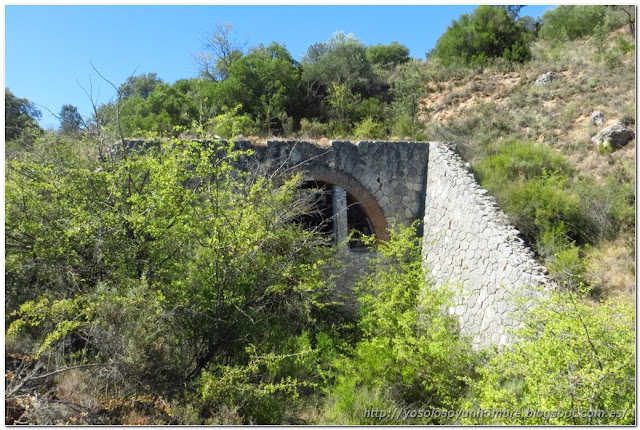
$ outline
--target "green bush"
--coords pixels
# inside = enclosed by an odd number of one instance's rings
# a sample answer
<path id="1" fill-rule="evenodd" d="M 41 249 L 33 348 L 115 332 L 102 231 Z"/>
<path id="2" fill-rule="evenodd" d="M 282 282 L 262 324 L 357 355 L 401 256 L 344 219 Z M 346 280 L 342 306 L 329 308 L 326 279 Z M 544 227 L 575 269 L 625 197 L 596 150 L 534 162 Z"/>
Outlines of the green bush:
<path id="1" fill-rule="evenodd" d="M 237 107 L 215 117 L 212 126 L 212 131 L 225 139 L 232 139 L 239 135 L 253 135 L 258 133 L 258 128 L 250 116 L 245 114 L 239 115 L 238 112 L 241 107 L 237 105 Z"/>
<path id="2" fill-rule="evenodd" d="M 525 326 L 516 333 L 520 340 L 504 350 L 493 355 L 486 366 L 479 369 L 480 379 L 473 384 L 474 395 L 465 406 L 470 409 L 498 410 L 541 411 L 541 416 L 523 417 L 466 418 L 464 424 L 550 425 L 623 424 L 635 424 L 635 317 L 634 302 L 626 297 L 618 297 L 599 304 L 586 301 L 585 293 L 565 292 L 547 292 L 548 297 L 533 309 L 529 309 L 523 319 Z M 550 412 L 576 410 L 584 416 L 551 417 Z M 593 416 L 593 411 L 599 410 L 613 413 L 604 417 Z"/>
<path id="3" fill-rule="evenodd" d="M 579 197 L 568 189 L 570 171 L 565 157 L 550 148 L 533 142 L 512 140 L 498 143 L 486 151 L 491 154 L 475 165 L 474 169 L 482 185 L 494 195 L 521 233 L 532 243 L 540 242 L 545 231 L 558 226 L 562 223 L 569 239 L 583 243 L 586 239 L 585 229 L 587 225 L 586 216 L 580 203 Z"/>
<path id="4" fill-rule="evenodd" d="M 339 327 L 344 318 L 325 275 L 332 251 L 321 236 L 305 230 L 295 221 L 310 209 L 296 177 L 276 185 L 252 172 L 242 172 L 232 167 L 238 158 L 251 152 L 235 150 L 232 144 L 172 141 L 147 146 L 143 151 L 127 151 L 126 157 L 103 158 L 82 154 L 79 147 L 61 140 L 57 145 L 44 145 L 11 160 L 7 165 L 6 214 L 7 253 L 6 258 L 7 317 L 13 337 L 34 339 L 32 350 L 19 351 L 26 354 L 48 354 L 46 361 L 54 366 L 107 363 L 106 384 L 121 391 L 170 395 L 193 390 L 200 376 L 234 372 L 221 396 L 255 388 L 256 397 L 265 390 L 294 396 L 317 380 L 316 367 L 301 358 L 311 354 L 304 340 L 307 331 L 310 338 L 334 325 Z M 253 396 L 212 400 L 216 392 L 208 389 L 203 415 L 220 404 L 240 410 L 244 423 L 256 421 L 272 423 L 284 415 Z M 301 357 L 298 363 L 279 360 L 275 375 L 264 361 L 269 355 Z M 291 403 L 281 402 L 284 411 Z"/>
<path id="5" fill-rule="evenodd" d="M 546 174 L 540 177 L 518 183 L 504 184 L 503 189 L 497 193 L 498 199 L 502 204 L 505 210 L 516 226 L 530 242 L 536 243 L 544 231 L 560 223 L 564 223 L 568 237 L 572 240 L 584 243 L 586 222 L 584 213 L 578 196 L 566 190 L 567 176 Z"/>
<path id="6" fill-rule="evenodd" d="M 384 139 L 386 135 L 386 129 L 383 123 L 376 121 L 371 117 L 368 117 L 363 120 L 355 125 L 355 130 L 354 128 L 353 135 L 358 139 Z"/>
<path id="7" fill-rule="evenodd" d="M 446 290 L 428 284 L 421 259 L 419 240 L 416 236 L 416 223 L 410 228 L 400 229 L 391 233 L 391 240 L 377 245 L 379 258 L 373 260 L 370 273 L 361 284 L 362 294 L 360 298 L 362 318 L 360 325 L 365 337 L 355 347 L 352 354 L 336 363 L 337 374 L 329 392 L 324 418 L 329 424 L 386 424 L 378 419 L 364 416 L 365 409 L 402 407 L 443 408 L 455 408 L 466 389 L 465 377 L 469 375 L 474 360 L 469 344 L 457 334 L 455 319 L 446 314 L 450 293 Z M 423 423 L 439 423 L 438 419 L 425 419 Z M 370 244 L 375 240 L 369 237 Z"/>
<path id="8" fill-rule="evenodd" d="M 603 239 L 611 239 L 621 233 L 629 233 L 633 231 L 635 224 L 635 194 L 633 178 L 626 176 L 621 178 L 609 177 L 599 181 L 589 176 L 579 176 L 571 185 L 572 190 L 580 196 L 582 208 L 588 221 L 588 227 L 584 232 L 591 243 Z"/>
<path id="9" fill-rule="evenodd" d="M 508 140 L 495 143 L 485 150 L 489 156 L 475 166 L 474 169 L 482 184 L 490 188 L 497 188 L 501 184 L 540 177 L 544 172 L 569 173 L 569 168 L 566 158 L 561 154 L 550 147 L 531 141 Z"/>
<path id="10" fill-rule="evenodd" d="M 362 118 L 371 117 L 376 120 L 381 120 L 384 115 L 384 104 L 380 102 L 377 98 L 372 97 L 363 100 L 356 106 L 356 110 L 357 116 Z"/>
<path id="11" fill-rule="evenodd" d="M 401 115 L 393 118 L 391 130 L 392 135 L 403 139 L 408 136 L 417 140 L 419 140 L 417 136 L 419 135 L 422 127 L 410 118 L 405 115 Z"/>
<path id="12" fill-rule="evenodd" d="M 409 120 L 412 128 L 417 128 L 421 111 L 421 100 L 426 96 L 428 79 L 425 69 L 424 64 L 416 61 L 412 61 L 403 65 L 397 69 L 397 73 L 395 78 L 391 84 L 390 92 L 393 96 L 393 100 L 390 107 L 391 112 L 396 122 L 400 117 L 404 120 Z"/>
<path id="13" fill-rule="evenodd" d="M 545 263 L 550 273 L 560 285 L 566 286 L 574 289 L 587 284 L 586 278 L 587 270 L 586 263 L 582 258 L 580 254 L 580 250 L 566 233 L 564 223 L 560 222 L 547 228 L 542 231 L 537 243 L 536 248 L 540 255 L 545 259 Z"/>
<path id="14" fill-rule="evenodd" d="M 300 122 L 300 131 L 301 137 L 306 138 L 310 138 L 315 139 L 327 136 L 328 132 L 328 125 L 317 120 L 310 120 L 303 118 Z"/>

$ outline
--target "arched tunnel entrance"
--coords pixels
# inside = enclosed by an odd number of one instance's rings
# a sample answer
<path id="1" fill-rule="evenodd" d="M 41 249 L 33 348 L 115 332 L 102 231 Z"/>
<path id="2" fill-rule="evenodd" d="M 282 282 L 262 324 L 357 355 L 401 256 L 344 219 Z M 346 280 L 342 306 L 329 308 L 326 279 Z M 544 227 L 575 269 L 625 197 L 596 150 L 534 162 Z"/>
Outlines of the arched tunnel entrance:
<path id="1" fill-rule="evenodd" d="M 317 190 L 317 201 L 316 210 L 306 218 L 305 223 L 326 233 L 333 235 L 334 243 L 340 243 L 347 239 L 349 233 L 353 232 L 349 245 L 350 249 L 361 249 L 365 246 L 360 239 L 361 236 L 374 234 L 378 240 L 388 240 L 387 222 L 383 212 L 373 195 L 361 184 L 354 178 L 349 175 L 318 166 L 305 172 L 305 187 Z"/>
<path id="2" fill-rule="evenodd" d="M 311 212 L 302 218 L 303 224 L 308 228 L 317 230 L 332 237 L 334 243 L 339 243 L 343 241 L 351 234 L 348 244 L 350 249 L 366 248 L 361 236 L 368 236 L 376 233 L 372 222 L 362 205 L 355 197 L 336 185 L 320 181 L 308 181 L 303 184 L 303 188 L 314 189 L 314 199 Z"/>

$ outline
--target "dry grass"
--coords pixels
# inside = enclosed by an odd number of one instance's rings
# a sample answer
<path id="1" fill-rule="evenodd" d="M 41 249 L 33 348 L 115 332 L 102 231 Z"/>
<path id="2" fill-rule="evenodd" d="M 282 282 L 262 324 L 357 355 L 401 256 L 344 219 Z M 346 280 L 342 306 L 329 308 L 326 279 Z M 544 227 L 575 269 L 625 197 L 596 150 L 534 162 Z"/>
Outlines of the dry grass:
<path id="1" fill-rule="evenodd" d="M 80 369 L 74 369 L 59 374 L 56 379 L 56 395 L 58 399 L 82 406 L 87 409 L 93 409 L 99 406 L 100 395 L 88 372 Z"/>
<path id="2" fill-rule="evenodd" d="M 615 240 L 599 244 L 599 246 L 590 249 L 587 254 L 586 259 L 591 270 L 589 272 L 589 281 L 597 289 L 608 295 L 635 294 L 635 258 L 633 250 L 629 243 L 629 238 L 620 237 Z"/>
<path id="3" fill-rule="evenodd" d="M 577 171 L 589 174 L 597 167 L 597 176 L 606 176 L 608 163 L 603 163 L 597 147 L 590 143 L 590 138 L 600 129 L 626 118 L 635 117 L 635 62 L 633 58 L 621 56 L 622 67 L 612 68 L 598 59 L 595 48 L 590 41 L 582 40 L 551 47 L 541 40 L 534 44 L 534 61 L 517 67 L 512 73 L 490 69 L 476 76 L 462 77 L 457 76 L 448 82 L 434 82 L 429 84 L 430 93 L 423 101 L 422 105 L 426 113 L 423 117 L 430 129 L 449 128 L 455 138 L 456 134 L 471 117 L 488 115 L 506 121 L 509 131 L 500 135 L 534 140 L 551 145 L 567 155 Z M 541 74 L 550 70 L 555 71 L 557 76 L 556 81 L 544 86 L 531 86 L 532 82 Z M 601 110 L 607 118 L 607 124 L 597 127 L 590 123 L 590 115 L 595 110 Z M 473 140 L 473 132 L 461 130 L 456 140 Z M 608 40 L 613 44 L 618 32 L 612 34 Z M 494 107 L 492 113 L 482 108 L 487 105 Z M 430 139 L 444 137 L 440 136 L 429 136 Z"/>
<path id="4" fill-rule="evenodd" d="M 250 140 L 253 146 L 267 146 L 267 142 L 272 141 L 285 141 L 296 140 L 308 142 L 314 145 L 322 148 L 326 148 L 331 146 L 331 140 L 341 140 L 339 139 L 329 139 L 325 137 L 316 139 L 308 138 L 301 137 L 296 139 L 292 137 L 286 138 L 272 136 L 265 138 L 254 137 L 248 138 L 243 138 L 239 137 L 235 140 Z"/>

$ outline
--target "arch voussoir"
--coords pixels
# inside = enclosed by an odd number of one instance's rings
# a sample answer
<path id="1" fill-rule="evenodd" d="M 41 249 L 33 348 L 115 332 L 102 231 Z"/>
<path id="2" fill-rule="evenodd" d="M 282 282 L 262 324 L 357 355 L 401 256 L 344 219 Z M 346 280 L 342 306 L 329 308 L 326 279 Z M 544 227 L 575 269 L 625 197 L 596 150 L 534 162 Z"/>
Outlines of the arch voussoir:
<path id="1" fill-rule="evenodd" d="M 378 240 L 389 240 L 388 224 L 384 212 L 373 194 L 354 177 L 348 174 L 324 167 L 320 166 L 310 166 L 305 169 L 305 177 L 310 180 L 325 182 L 342 188 L 360 203 L 372 223 L 375 235 Z"/>

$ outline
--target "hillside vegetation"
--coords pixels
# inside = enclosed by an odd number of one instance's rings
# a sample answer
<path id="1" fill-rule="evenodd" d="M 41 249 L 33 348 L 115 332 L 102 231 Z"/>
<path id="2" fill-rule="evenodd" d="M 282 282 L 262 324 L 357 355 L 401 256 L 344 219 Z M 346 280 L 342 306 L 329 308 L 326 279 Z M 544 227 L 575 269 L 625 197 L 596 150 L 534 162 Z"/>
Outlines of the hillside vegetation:
<path id="1" fill-rule="evenodd" d="M 422 100 L 426 135 L 432 140 L 456 141 L 463 156 L 471 165 L 482 185 L 492 193 L 553 274 L 570 283 L 583 282 L 596 287 L 598 294 L 633 293 L 635 284 L 635 139 L 622 148 L 602 148 L 592 142 L 591 137 L 607 126 L 623 121 L 635 132 L 635 59 L 631 37 L 622 29 L 607 34 L 603 41 L 593 38 L 562 42 L 538 40 L 531 45 L 533 60 L 519 66 L 496 66 L 485 69 L 483 73 L 459 72 L 452 77 L 442 71 L 429 82 L 429 95 Z M 557 78 L 543 86 L 532 85 L 537 77 L 549 71 L 555 72 Z M 607 120 L 596 126 L 591 119 L 593 111 L 601 111 Z"/>
<path id="2" fill-rule="evenodd" d="M 482 6 L 453 22 L 424 61 L 412 59 L 402 43 L 366 46 L 352 35 L 339 34 L 313 45 L 299 62 L 276 42 L 247 49 L 236 43 L 231 25 L 217 25 L 197 61 L 201 77 L 166 83 L 155 72 L 131 77 L 114 89 L 118 95 L 85 118 L 72 104 L 62 107 L 60 130 L 41 130 L 36 105 L 5 90 L 5 241 L 5 423 L 10 424 L 571 424 L 635 424 L 635 138 L 616 144 L 592 142 L 592 137 L 606 126 L 622 123 L 635 133 L 635 8 L 624 6 L 558 6 L 538 20 L 520 14 L 520 6 Z M 527 313 L 515 344 L 475 352 L 446 309 L 451 303 L 451 291 L 428 284 L 428 269 L 422 266 L 417 226 L 392 228 L 388 243 L 362 238 L 376 252 L 369 271 L 349 298 L 343 296 L 340 252 L 319 229 L 305 229 L 303 219 L 316 208 L 317 190 L 303 188 L 300 177 L 260 166 L 240 171 L 235 167 L 252 153 L 235 148 L 232 140 L 243 137 L 259 142 L 272 137 L 327 141 L 334 138 L 453 141 L 483 186 L 490 191 L 559 286 Z M 451 413 L 478 409 L 537 413 L 485 415 Z M 124 143 L 128 137 L 151 140 L 142 152 Z M 354 299 L 360 304 L 357 315 L 350 311 Z M 534 82 L 551 71 L 546 82 Z"/>

